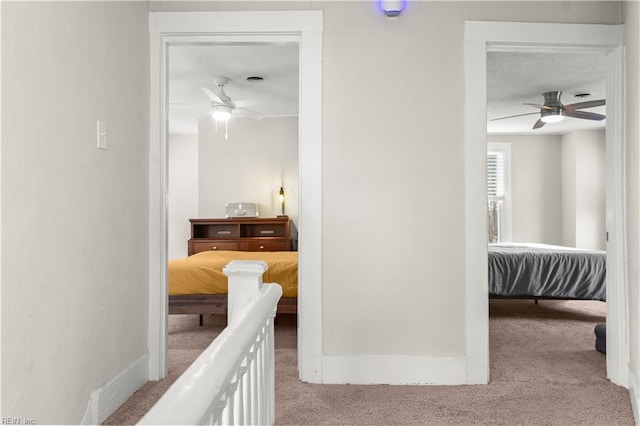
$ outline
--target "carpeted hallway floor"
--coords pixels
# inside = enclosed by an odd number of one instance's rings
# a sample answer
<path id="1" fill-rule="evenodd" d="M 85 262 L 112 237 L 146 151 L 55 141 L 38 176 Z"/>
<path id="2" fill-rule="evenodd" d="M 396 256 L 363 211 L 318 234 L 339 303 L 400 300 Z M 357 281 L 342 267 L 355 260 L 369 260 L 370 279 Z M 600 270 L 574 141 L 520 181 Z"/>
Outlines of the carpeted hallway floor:
<path id="1" fill-rule="evenodd" d="M 573 425 L 633 425 L 634 421 L 627 390 L 610 383 L 606 378 L 605 356 L 594 350 L 593 325 L 605 321 L 605 304 L 600 302 L 562 301 L 542 301 L 537 306 L 531 300 L 490 300 L 490 331 L 491 381 L 489 385 L 458 386 L 318 385 L 302 383 L 297 378 L 296 355 L 295 316 L 281 317 L 276 327 L 276 424 L 299 425 L 410 425 L 476 425 L 480 424 Z M 171 316 L 169 323 L 169 377 L 161 382 L 149 382 L 108 419 L 104 424 L 135 424 L 153 403 L 197 356 L 224 325 L 224 317 L 206 317 L 204 327 L 198 327 L 198 316 Z"/>

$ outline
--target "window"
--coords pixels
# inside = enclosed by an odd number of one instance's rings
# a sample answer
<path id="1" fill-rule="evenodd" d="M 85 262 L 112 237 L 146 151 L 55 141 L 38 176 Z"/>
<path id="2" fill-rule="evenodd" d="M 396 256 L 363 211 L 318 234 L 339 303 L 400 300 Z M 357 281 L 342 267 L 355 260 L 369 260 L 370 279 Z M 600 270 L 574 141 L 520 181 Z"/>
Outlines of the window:
<path id="1" fill-rule="evenodd" d="M 488 243 L 493 243 L 509 241 L 511 236 L 511 220 L 510 209 L 511 205 L 510 194 L 510 159 L 511 155 L 509 143 L 488 143 L 487 160 L 487 199 L 488 203 L 487 218 Z"/>

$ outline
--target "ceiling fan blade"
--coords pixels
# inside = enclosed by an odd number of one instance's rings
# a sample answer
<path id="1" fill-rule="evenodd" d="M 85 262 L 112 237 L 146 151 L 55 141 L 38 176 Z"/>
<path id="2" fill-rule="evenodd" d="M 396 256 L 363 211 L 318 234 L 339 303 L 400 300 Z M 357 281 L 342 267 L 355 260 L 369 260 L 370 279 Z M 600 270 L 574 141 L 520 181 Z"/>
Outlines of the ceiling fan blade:
<path id="1" fill-rule="evenodd" d="M 579 109 L 590 108 L 600 106 L 602 106 L 606 104 L 606 100 L 604 99 L 600 99 L 602 100 L 597 100 L 581 102 L 567 105 L 565 105 L 565 109 L 568 110 L 574 110 Z"/>
<path id="2" fill-rule="evenodd" d="M 527 105 L 537 107 L 537 108 L 550 110 L 553 108 L 545 105 L 542 105 L 530 103 L 523 103 L 523 105 Z"/>
<path id="3" fill-rule="evenodd" d="M 539 118 L 535 124 L 534 123 L 533 129 L 537 129 L 542 127 L 546 124 L 540 119 Z"/>
<path id="4" fill-rule="evenodd" d="M 205 87 L 200 87 L 203 91 L 212 102 L 221 103 L 225 103 L 217 94 L 210 89 Z"/>
<path id="5" fill-rule="evenodd" d="M 532 112 L 530 113 L 526 113 L 508 116 L 491 119 L 490 121 L 494 121 L 512 118 L 517 117 L 530 115 L 539 114 L 539 112 Z"/>
<path id="6" fill-rule="evenodd" d="M 176 106 L 195 107 L 209 107 L 212 105 L 206 104 L 201 104 L 183 103 L 178 103 L 172 102 L 168 104 L 171 106 Z"/>
<path id="7" fill-rule="evenodd" d="M 582 119 L 593 120 L 600 121 L 606 118 L 606 116 L 599 114 L 589 112 L 581 111 L 570 110 L 566 110 L 565 113 L 566 116 L 571 117 Z"/>
<path id="8" fill-rule="evenodd" d="M 265 116 L 257 112 L 243 108 L 236 108 L 232 110 L 232 115 L 240 117 L 244 117 L 256 119 L 260 120 L 261 119 Z"/>
<path id="9" fill-rule="evenodd" d="M 244 108 L 252 106 L 256 105 L 255 104 L 255 102 L 247 99 L 243 99 L 241 100 L 234 100 L 233 103 L 235 107 L 240 108 Z"/>

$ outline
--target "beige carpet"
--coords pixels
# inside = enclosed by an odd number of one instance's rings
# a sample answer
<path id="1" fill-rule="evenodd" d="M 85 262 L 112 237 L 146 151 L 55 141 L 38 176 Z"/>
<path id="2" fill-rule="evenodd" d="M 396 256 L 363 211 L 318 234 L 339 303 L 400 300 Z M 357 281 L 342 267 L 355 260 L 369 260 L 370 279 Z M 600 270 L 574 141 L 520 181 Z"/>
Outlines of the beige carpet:
<path id="1" fill-rule="evenodd" d="M 315 385 L 302 383 L 297 379 L 295 323 L 292 316 L 281 318 L 276 326 L 276 423 L 294 425 L 454 425 L 501 424 L 510 425 L 634 425 L 633 417 L 627 391 L 610 383 L 606 378 L 605 356 L 594 350 L 593 326 L 605 320 L 605 304 L 600 302 L 541 301 L 539 305 L 523 300 L 492 300 L 490 306 L 491 383 L 487 385 L 464 386 Z M 169 377 L 162 381 L 148 383 L 108 419 L 104 424 L 135 424 L 181 372 L 194 360 L 211 339 L 224 325 L 224 318 L 205 317 L 205 327 L 198 327 L 198 316 L 171 316 L 169 323 Z"/>

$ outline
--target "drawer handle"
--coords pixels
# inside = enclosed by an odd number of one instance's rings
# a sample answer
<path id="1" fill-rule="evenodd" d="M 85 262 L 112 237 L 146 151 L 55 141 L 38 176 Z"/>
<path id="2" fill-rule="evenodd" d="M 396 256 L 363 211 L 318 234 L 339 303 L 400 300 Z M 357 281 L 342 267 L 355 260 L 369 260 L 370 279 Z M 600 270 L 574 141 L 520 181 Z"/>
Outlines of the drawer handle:
<path id="1" fill-rule="evenodd" d="M 231 233 L 231 231 L 217 231 L 217 234 L 220 235 L 230 235 Z"/>
<path id="2" fill-rule="evenodd" d="M 262 230 L 261 229 L 260 234 L 274 234 L 274 230 Z"/>
<path id="3" fill-rule="evenodd" d="M 264 246 L 262 245 L 258 247 L 261 249 L 264 249 Z"/>
<path id="4" fill-rule="evenodd" d="M 213 246 L 212 249 L 213 250 L 217 250 L 217 246 Z"/>

